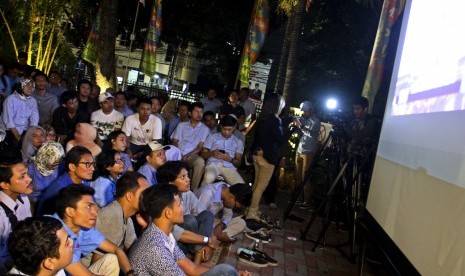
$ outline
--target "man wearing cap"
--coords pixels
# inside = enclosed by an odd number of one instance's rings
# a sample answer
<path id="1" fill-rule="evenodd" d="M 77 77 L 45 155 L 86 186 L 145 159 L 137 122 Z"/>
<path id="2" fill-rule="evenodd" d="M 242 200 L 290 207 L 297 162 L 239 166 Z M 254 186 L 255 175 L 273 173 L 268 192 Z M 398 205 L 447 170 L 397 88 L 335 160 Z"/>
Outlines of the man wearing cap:
<path id="1" fill-rule="evenodd" d="M 300 185 L 304 179 L 306 174 L 312 163 L 314 156 L 318 149 L 318 144 L 317 144 L 320 127 L 320 119 L 314 115 L 314 111 L 313 104 L 309 101 L 305 101 L 300 104 L 300 108 L 303 113 L 301 117 L 294 118 L 294 124 L 298 127 L 300 134 L 299 144 L 297 148 L 295 161 L 296 167 L 295 171 L 296 187 Z M 310 185 L 308 182 L 304 190 L 304 195 L 303 208 L 308 208 L 312 190 Z"/>
<path id="2" fill-rule="evenodd" d="M 124 119 L 124 115 L 114 109 L 114 96 L 108 92 L 104 93 L 99 95 L 98 99 L 101 109 L 94 111 L 91 115 L 91 125 L 96 128 L 100 139 L 102 141 L 106 140 L 109 133 L 116 130 L 121 130 L 123 125 Z"/>
<path id="3" fill-rule="evenodd" d="M 145 164 L 139 168 L 138 172 L 145 176 L 150 185 L 154 185 L 159 184 L 156 177 L 157 169 L 163 165 L 166 161 L 165 150 L 169 149 L 169 146 L 164 146 L 156 141 L 152 141 L 143 149 L 146 160 Z"/>

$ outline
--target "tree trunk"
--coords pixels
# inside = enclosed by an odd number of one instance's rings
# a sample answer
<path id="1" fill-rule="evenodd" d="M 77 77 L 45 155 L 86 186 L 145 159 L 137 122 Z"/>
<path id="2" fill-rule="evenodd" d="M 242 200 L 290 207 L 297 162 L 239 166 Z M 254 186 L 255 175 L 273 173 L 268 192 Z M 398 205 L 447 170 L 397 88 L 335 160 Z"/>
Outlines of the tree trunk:
<path id="1" fill-rule="evenodd" d="M 293 92 L 296 88 L 295 86 L 296 80 L 296 69 L 298 60 L 299 48 L 300 37 L 302 29 L 303 19 L 306 0 L 297 0 L 297 2 L 294 14 L 295 18 L 294 17 L 293 28 L 291 34 L 291 39 L 289 49 L 289 55 L 287 63 L 286 73 L 286 77 L 284 85 L 283 94 L 283 98 L 286 102 L 287 106 L 289 106 L 291 96 Z"/>
<path id="2" fill-rule="evenodd" d="M 97 62 L 95 67 L 96 71 L 96 83 L 101 87 L 101 91 L 104 92 L 107 88 L 111 87 L 116 89 L 116 69 L 115 46 L 116 37 L 117 33 L 116 29 L 117 23 L 117 11 L 118 1 L 110 0 L 103 0 L 101 3 L 101 20 L 99 32 L 99 44 L 97 58 Z"/>
<path id="3" fill-rule="evenodd" d="M 289 16 L 286 24 L 286 28 L 284 38 L 283 46 L 279 64 L 278 71 L 276 78 L 276 84 L 275 82 L 274 92 L 276 93 L 279 91 L 283 92 L 282 91 L 285 78 L 284 72 L 287 65 L 287 60 L 289 55 L 290 37 L 291 33 L 293 29 L 293 23 L 295 17 L 293 11 Z"/>

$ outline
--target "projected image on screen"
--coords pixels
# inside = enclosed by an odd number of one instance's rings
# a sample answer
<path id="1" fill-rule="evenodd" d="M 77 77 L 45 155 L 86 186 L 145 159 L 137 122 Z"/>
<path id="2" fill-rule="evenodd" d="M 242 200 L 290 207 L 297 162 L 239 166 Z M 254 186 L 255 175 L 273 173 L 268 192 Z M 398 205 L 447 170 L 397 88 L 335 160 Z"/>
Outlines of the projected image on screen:
<path id="1" fill-rule="evenodd" d="M 463 9 L 458 9 L 457 5 L 464 7 L 460 0 L 441 2 L 442 8 L 438 10 L 437 3 L 430 1 L 431 5 L 417 1 L 411 4 L 414 11 L 416 5 L 421 5 L 421 12 L 412 14 L 408 23 L 395 89 L 395 94 L 392 104 L 392 115 L 403 115 L 461 110 L 465 110 L 465 34 L 464 30 L 465 22 L 465 16 L 456 16 Z"/>
<path id="2" fill-rule="evenodd" d="M 465 135 L 465 0 L 408 0 L 406 4 L 391 80 L 387 102 L 366 208 L 389 238 L 421 275 L 454 275 L 461 276 L 465 274 Z M 380 234 L 378 240 L 386 237 Z"/>

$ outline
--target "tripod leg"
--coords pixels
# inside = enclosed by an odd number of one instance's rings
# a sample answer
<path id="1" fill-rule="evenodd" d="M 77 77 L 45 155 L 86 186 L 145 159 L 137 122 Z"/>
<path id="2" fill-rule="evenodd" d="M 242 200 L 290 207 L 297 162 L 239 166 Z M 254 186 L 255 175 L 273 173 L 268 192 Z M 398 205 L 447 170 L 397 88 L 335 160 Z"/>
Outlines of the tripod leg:
<path id="1" fill-rule="evenodd" d="M 307 234 L 308 232 L 314 222 L 316 218 L 316 217 L 325 205 L 326 203 L 333 195 L 334 190 L 339 182 L 339 181 L 343 175 L 345 170 L 351 159 L 351 157 L 349 157 L 344 163 L 341 168 L 338 174 L 332 183 L 328 191 L 326 196 L 312 215 L 312 216 L 304 231 L 302 232 L 301 233 L 301 237 L 304 241 Z"/>

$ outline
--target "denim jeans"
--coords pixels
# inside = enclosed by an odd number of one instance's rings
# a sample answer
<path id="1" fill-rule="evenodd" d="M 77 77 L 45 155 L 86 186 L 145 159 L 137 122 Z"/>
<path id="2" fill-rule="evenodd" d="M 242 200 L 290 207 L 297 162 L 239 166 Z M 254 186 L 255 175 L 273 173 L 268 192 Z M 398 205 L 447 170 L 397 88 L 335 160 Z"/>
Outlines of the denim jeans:
<path id="1" fill-rule="evenodd" d="M 212 212 L 207 210 L 204 210 L 196 216 L 190 214 L 188 215 L 184 215 L 184 223 L 179 225 L 186 230 L 205 236 L 209 237 L 212 235 L 213 229 L 214 220 L 214 216 Z M 178 242 L 178 244 L 184 252 L 191 251 L 196 249 L 200 249 L 203 245 L 196 245 L 195 247 L 191 244 L 183 244 Z"/>
<path id="2" fill-rule="evenodd" d="M 227 264 L 220 264 L 213 267 L 206 272 L 200 275 L 205 276 L 236 276 L 239 274 L 238 273 L 231 265 Z"/>

